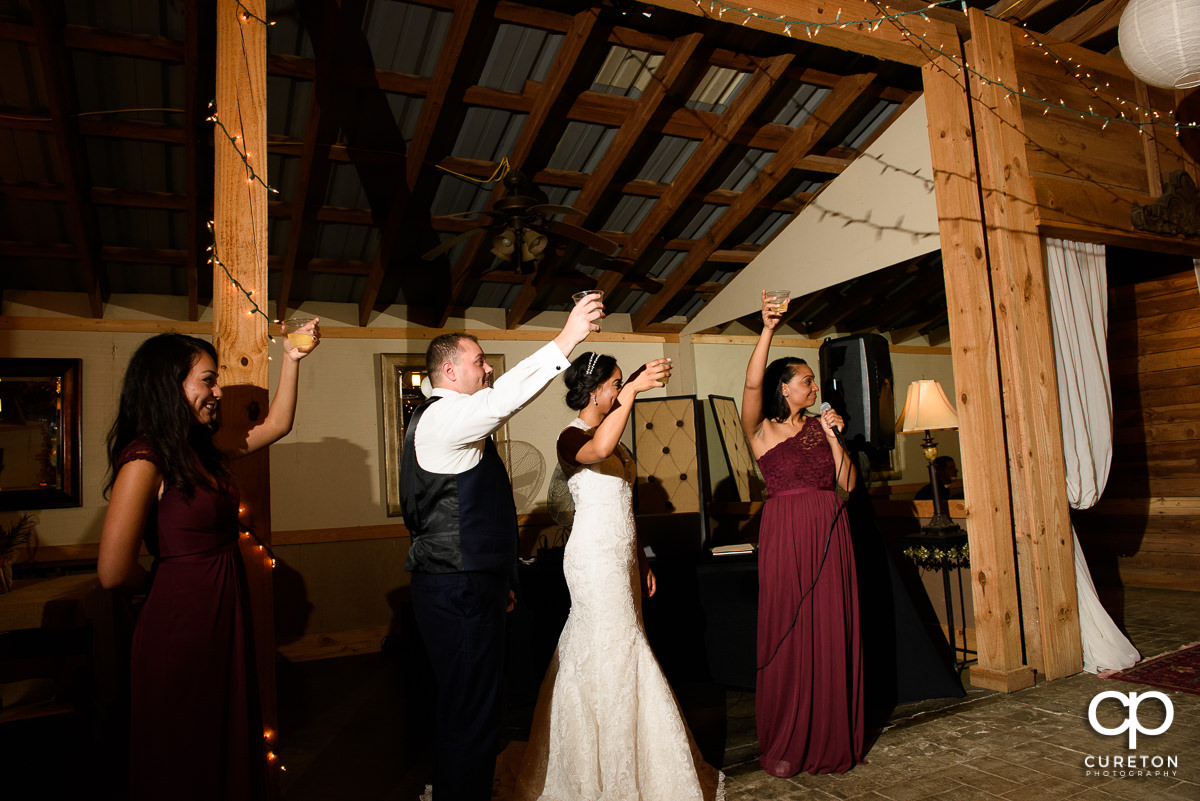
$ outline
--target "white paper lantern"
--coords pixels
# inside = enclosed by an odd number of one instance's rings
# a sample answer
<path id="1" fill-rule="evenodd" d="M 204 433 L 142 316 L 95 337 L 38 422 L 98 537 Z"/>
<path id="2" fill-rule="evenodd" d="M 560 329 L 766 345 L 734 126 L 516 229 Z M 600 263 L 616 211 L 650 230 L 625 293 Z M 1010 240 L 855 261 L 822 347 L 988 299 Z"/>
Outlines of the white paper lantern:
<path id="1" fill-rule="evenodd" d="M 1121 17 L 1118 34 L 1121 57 L 1133 74 L 1149 85 L 1168 89 L 1175 88 L 1182 89 L 1200 86 L 1200 0 L 1130 0 Z"/>

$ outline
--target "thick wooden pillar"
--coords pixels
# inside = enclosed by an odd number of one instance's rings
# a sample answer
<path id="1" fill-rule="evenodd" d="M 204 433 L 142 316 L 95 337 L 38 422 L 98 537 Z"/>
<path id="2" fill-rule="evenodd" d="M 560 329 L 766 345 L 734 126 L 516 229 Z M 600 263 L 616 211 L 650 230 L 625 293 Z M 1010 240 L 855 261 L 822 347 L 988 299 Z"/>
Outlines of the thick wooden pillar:
<path id="1" fill-rule="evenodd" d="M 1071 675 L 1083 669 L 1075 583 L 1073 541 L 1069 517 L 1046 274 L 1037 216 L 1037 201 L 1031 183 L 1020 101 L 1008 88 L 1021 86 L 1015 65 L 1011 26 L 973 9 L 969 12 L 972 34 L 967 57 L 972 67 L 971 93 L 999 359 L 1013 519 L 1017 546 L 1027 663 L 1051 679 Z"/>
<path id="2" fill-rule="evenodd" d="M 215 170 L 213 295 L 214 299 L 214 341 L 219 357 L 220 382 L 225 393 L 221 405 L 222 425 L 245 429 L 264 416 L 268 407 L 268 318 L 255 307 L 267 308 L 267 240 L 266 133 L 266 0 L 217 0 L 217 65 L 215 111 L 219 123 L 214 126 Z M 249 535 L 242 537 L 242 551 L 250 584 L 260 692 L 265 734 L 271 742 L 277 729 L 271 564 L 267 551 Z M 241 493 L 242 521 L 266 546 L 270 543 L 269 463 L 266 449 L 233 464 L 234 476 Z M 272 796 L 277 796 L 277 775 L 273 769 Z"/>
<path id="3" fill-rule="evenodd" d="M 978 662 L 971 670 L 972 685 L 1007 692 L 1033 685 L 1034 673 L 1024 663 L 1008 478 L 1002 464 L 1005 445 L 997 351 L 985 237 L 975 162 L 973 134 L 965 74 L 949 59 L 943 58 L 923 68 L 923 73 L 952 348 L 965 500 L 970 512 L 968 531 Z"/>

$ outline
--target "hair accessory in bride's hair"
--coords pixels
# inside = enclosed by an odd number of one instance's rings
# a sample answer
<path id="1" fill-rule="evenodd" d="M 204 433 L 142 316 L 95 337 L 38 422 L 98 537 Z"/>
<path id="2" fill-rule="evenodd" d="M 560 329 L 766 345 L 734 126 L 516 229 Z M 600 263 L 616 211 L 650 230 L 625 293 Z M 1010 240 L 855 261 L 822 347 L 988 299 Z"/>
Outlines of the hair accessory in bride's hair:
<path id="1" fill-rule="evenodd" d="M 595 367 L 600 355 L 598 352 L 592 352 L 590 356 L 585 374 L 589 375 L 593 373 Z"/>

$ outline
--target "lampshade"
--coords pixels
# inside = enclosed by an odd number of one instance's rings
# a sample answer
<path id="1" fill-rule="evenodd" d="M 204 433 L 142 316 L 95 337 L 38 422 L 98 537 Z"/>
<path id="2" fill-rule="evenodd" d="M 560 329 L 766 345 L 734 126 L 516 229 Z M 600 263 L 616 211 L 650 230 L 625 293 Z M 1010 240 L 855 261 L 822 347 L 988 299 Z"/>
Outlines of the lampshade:
<path id="1" fill-rule="evenodd" d="M 1120 54 L 1127 67 L 1142 81 L 1155 87 L 1184 89 L 1200 85 L 1200 3 L 1195 0 L 1130 0 L 1121 16 L 1118 32 Z"/>
<path id="2" fill-rule="evenodd" d="M 909 387 L 903 408 L 896 424 L 896 430 L 902 433 L 909 433 L 922 431 L 957 428 L 958 424 L 956 411 L 951 405 L 939 383 L 935 380 L 927 379 L 912 382 Z"/>

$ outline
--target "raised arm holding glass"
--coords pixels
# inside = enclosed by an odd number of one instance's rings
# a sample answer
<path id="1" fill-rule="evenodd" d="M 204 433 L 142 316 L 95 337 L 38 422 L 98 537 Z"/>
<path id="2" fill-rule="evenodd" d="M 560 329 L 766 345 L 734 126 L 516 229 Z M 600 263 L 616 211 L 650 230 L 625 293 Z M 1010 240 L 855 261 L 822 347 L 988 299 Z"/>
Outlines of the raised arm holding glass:
<path id="1" fill-rule="evenodd" d="M 839 438 L 843 419 L 830 408 L 813 417 L 805 411 L 817 401 L 818 387 L 813 370 L 800 358 L 786 357 L 767 363 L 769 349 L 782 314 L 779 304 L 763 292 L 763 329 L 747 367 L 741 412 L 742 425 L 765 480 L 768 496 L 762 511 L 759 538 L 759 589 L 757 647 L 756 722 L 763 769 L 774 776 L 789 777 L 801 773 L 841 773 L 862 762 L 864 729 L 863 680 L 854 556 L 848 522 L 837 488 L 848 492 L 856 485 L 855 469 Z"/>
<path id="2" fill-rule="evenodd" d="M 598 294 L 577 303 L 557 338 L 492 382 L 492 371 L 476 338 L 465 334 L 445 334 L 434 339 L 427 348 L 426 363 L 433 395 L 413 412 L 405 436 L 400 469 L 400 502 L 412 539 L 406 568 L 412 572 L 412 608 L 437 680 L 434 786 L 437 801 L 489 801 L 501 724 L 505 615 L 513 601 L 518 552 L 516 511 L 509 477 L 490 436 L 569 366 L 568 355 L 598 326 L 604 310 Z"/>
<path id="3" fill-rule="evenodd" d="M 227 467 L 229 461 L 273 444 L 291 430 L 297 402 L 299 363 L 319 342 L 318 321 L 314 318 L 303 328 L 309 343 L 300 349 L 285 341 L 279 384 L 266 416 L 250 430 L 218 429 L 219 384 L 216 352 L 210 342 L 178 334 L 162 334 L 148 339 L 135 351 L 125 374 L 116 418 L 108 438 L 110 472 L 105 489 L 110 498 L 101 533 L 97 573 L 104 588 L 148 591 L 133 632 L 131 660 L 131 741 L 130 798 L 207 801 L 218 798 L 236 801 L 267 798 L 267 759 L 258 693 L 250 601 L 239 546 L 239 494 Z M 142 542 L 155 560 L 149 574 L 137 561 Z"/>

